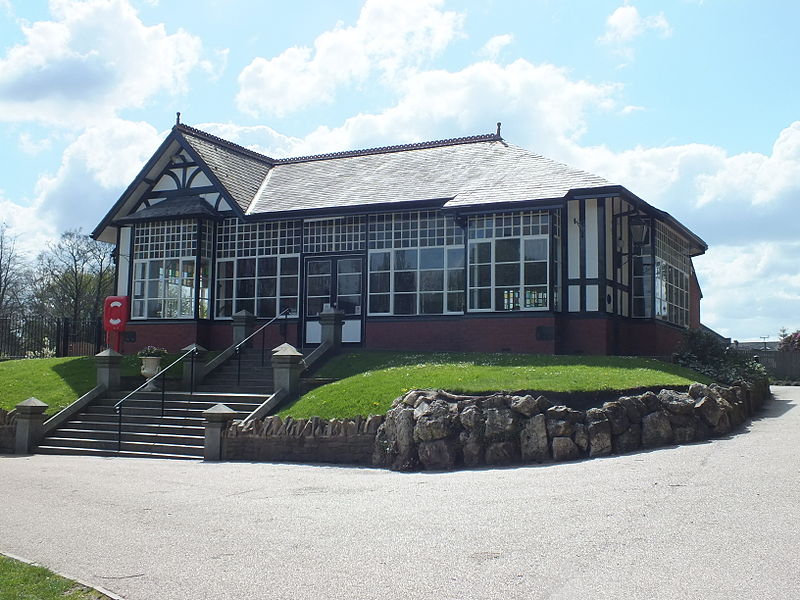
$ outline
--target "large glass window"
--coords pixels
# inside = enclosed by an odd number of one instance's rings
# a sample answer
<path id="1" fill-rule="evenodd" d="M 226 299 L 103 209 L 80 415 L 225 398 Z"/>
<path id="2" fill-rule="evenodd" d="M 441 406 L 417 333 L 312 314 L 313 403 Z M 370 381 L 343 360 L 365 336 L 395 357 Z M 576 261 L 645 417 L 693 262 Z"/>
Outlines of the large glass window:
<path id="1" fill-rule="evenodd" d="M 133 319 L 154 318 L 196 318 L 208 318 L 210 249 L 211 227 L 207 222 L 190 219 L 135 225 L 133 288 L 131 313 Z M 198 261 L 198 236 L 200 236 L 200 256 Z"/>
<path id="2" fill-rule="evenodd" d="M 368 225 L 369 263 L 369 288 L 368 313 L 374 315 L 404 315 L 464 313 L 464 264 L 463 231 L 453 220 L 433 211 L 371 215 Z"/>
<path id="3" fill-rule="evenodd" d="M 689 279 L 690 267 L 688 242 L 663 223 L 657 221 L 656 228 L 655 261 L 655 314 L 657 318 L 685 327 L 689 326 Z"/>
<path id="4" fill-rule="evenodd" d="M 301 240 L 301 227 L 298 221 L 242 223 L 234 219 L 228 219 L 219 226 L 217 238 L 217 265 L 215 315 L 223 319 L 244 309 L 258 317 L 269 318 L 276 316 L 288 308 L 293 313 L 297 312 L 299 284 L 299 256 Z"/>
<path id="5" fill-rule="evenodd" d="M 550 215 L 544 211 L 480 216 L 469 220 L 469 310 L 480 311 L 543 310 L 549 308 L 548 296 L 549 278 Z"/>

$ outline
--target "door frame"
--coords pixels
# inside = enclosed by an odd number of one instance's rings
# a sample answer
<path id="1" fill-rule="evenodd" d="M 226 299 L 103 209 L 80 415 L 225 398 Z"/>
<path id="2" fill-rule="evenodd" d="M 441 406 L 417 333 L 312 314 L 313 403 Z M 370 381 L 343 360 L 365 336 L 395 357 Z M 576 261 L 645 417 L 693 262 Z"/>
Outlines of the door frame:
<path id="1" fill-rule="evenodd" d="M 361 262 L 361 310 L 360 315 L 353 315 L 345 317 L 345 321 L 359 321 L 360 335 L 358 341 L 343 342 L 344 345 L 359 346 L 363 345 L 366 315 L 367 287 L 367 254 L 363 251 L 356 252 L 344 252 L 309 254 L 302 255 L 301 267 L 302 269 L 300 307 L 299 305 L 300 329 L 300 334 L 302 346 L 317 346 L 319 342 L 307 342 L 307 323 L 320 321 L 318 316 L 308 316 L 307 311 L 308 289 L 308 262 L 316 260 L 331 260 L 331 301 L 337 295 L 338 273 L 338 260 L 359 258 Z"/>

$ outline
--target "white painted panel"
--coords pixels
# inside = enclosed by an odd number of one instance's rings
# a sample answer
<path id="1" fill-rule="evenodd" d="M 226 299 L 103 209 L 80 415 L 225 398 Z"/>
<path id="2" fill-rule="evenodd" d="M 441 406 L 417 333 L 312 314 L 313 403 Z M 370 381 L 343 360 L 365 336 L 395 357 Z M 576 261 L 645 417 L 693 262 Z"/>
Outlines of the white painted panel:
<path id="1" fill-rule="evenodd" d="M 588 285 L 585 287 L 586 299 L 586 311 L 591 312 L 595 312 L 599 310 L 598 300 L 599 288 L 597 285 Z"/>
<path id="2" fill-rule="evenodd" d="M 317 321 L 310 321 L 306 323 L 306 335 L 305 344 L 317 344 L 321 342 L 321 324 Z"/>
<path id="3" fill-rule="evenodd" d="M 231 210 L 231 208 L 225 199 L 220 199 L 220 201 L 218 209 L 221 213 L 221 211 L 226 211 Z"/>
<path id="4" fill-rule="evenodd" d="M 569 312 L 580 312 L 580 295 L 581 289 L 579 285 L 573 285 L 568 287 L 568 308 Z"/>
<path id="5" fill-rule="evenodd" d="M 177 185 L 175 180 L 167 174 L 164 174 L 152 189 L 154 191 L 173 190 L 177 189 Z"/>
<path id="6" fill-rule="evenodd" d="M 131 267 L 130 247 L 132 227 L 122 227 L 120 230 L 120 243 L 118 251 L 119 252 L 117 270 L 118 268 L 117 291 L 117 295 L 124 296 L 128 295 L 128 285 L 130 270 Z"/>
<path id="7" fill-rule="evenodd" d="M 597 220 L 597 199 L 587 199 L 585 202 L 585 218 L 586 278 L 597 278 L 599 266 L 598 244 L 599 244 Z"/>
<path id="8" fill-rule="evenodd" d="M 580 271 L 580 228 L 575 223 L 579 218 L 579 200 L 570 200 L 567 206 L 567 270 L 569 278 L 578 278 L 581 276 Z"/>
<path id="9" fill-rule="evenodd" d="M 208 178 L 205 173 L 201 171 L 195 175 L 191 185 L 192 188 L 199 187 L 204 187 L 213 185 L 211 181 Z"/>
<path id="10" fill-rule="evenodd" d="M 607 198 L 605 201 L 605 223 L 606 245 L 606 277 L 609 281 L 614 279 L 614 271 L 613 256 L 617 245 L 613 233 L 613 219 L 615 199 Z"/>
<path id="11" fill-rule="evenodd" d="M 345 320 L 343 324 L 342 333 L 342 342 L 361 342 L 361 329 L 362 323 L 360 319 L 357 320 Z"/>

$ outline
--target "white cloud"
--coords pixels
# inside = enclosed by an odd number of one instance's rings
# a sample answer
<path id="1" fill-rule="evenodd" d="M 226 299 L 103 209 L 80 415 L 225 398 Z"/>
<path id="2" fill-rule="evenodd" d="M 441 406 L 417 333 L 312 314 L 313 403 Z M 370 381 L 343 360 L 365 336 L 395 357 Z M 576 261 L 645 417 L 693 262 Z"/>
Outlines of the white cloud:
<path id="1" fill-rule="evenodd" d="M 31 155 L 35 155 L 50 148 L 52 144 L 52 140 L 48 138 L 44 138 L 37 140 L 33 139 L 29 133 L 24 132 L 19 135 L 19 148 L 26 154 Z"/>
<path id="2" fill-rule="evenodd" d="M 778 330 L 784 326 L 792 331 L 800 328 L 800 271 L 797 267 L 800 262 L 800 241 L 761 241 L 742 245 L 722 245 L 711 247 L 706 255 L 695 262 L 699 277 L 703 285 L 704 296 L 702 308 L 704 322 L 728 336 L 741 340 L 757 340 L 762 336 L 768 335 L 773 339 L 777 338 Z"/>
<path id="3" fill-rule="evenodd" d="M 51 0 L 50 8 L 53 19 L 22 26 L 25 42 L 8 49 L 0 62 L 0 119 L 7 121 L 36 121 L 72 127 L 113 118 L 120 109 L 143 106 L 154 94 L 185 92 L 188 74 L 200 63 L 201 45 L 200 39 L 181 30 L 168 35 L 163 25 L 145 26 L 127 0 Z"/>
<path id="4" fill-rule="evenodd" d="M 492 60 L 497 58 L 501 50 L 512 43 L 514 39 L 513 34 L 502 34 L 490 38 L 479 51 L 479 55 Z"/>
<path id="5" fill-rule="evenodd" d="M 402 94 L 396 104 L 377 114 L 359 114 L 349 118 L 339 128 L 319 127 L 297 144 L 294 149 L 304 154 L 473 134 L 481 132 L 493 132 L 497 121 L 503 122 L 503 134 L 511 139 L 530 141 L 530 147 L 545 154 L 563 146 L 566 140 L 579 138 L 586 126 L 586 115 L 591 110 L 604 110 L 607 104 L 613 105 L 613 96 L 618 89 L 616 85 L 597 84 L 571 79 L 567 71 L 547 64 L 535 65 L 523 59 L 502 66 L 491 62 L 479 62 L 457 72 L 427 71 L 411 75 L 402 85 Z"/>
<path id="6" fill-rule="evenodd" d="M 318 103 L 331 101 L 340 86 L 365 81 L 368 76 L 378 72 L 384 82 L 393 82 L 415 69 L 425 60 L 437 55 L 459 34 L 463 17 L 455 12 L 442 12 L 436 8 L 442 4 L 441 0 L 366 0 L 355 26 L 345 27 L 341 24 L 317 37 L 313 47 L 292 47 L 272 59 L 257 57 L 239 75 L 240 89 L 236 99 L 239 110 L 254 116 L 264 113 L 281 116 Z"/>
<path id="7" fill-rule="evenodd" d="M 634 40 L 649 31 L 653 31 L 666 38 L 672 34 L 672 28 L 663 13 L 642 17 L 637 8 L 626 3 L 619 7 L 607 18 L 605 32 L 597 41 L 614 48 L 615 52 L 629 60 L 633 59 L 633 51 L 632 44 Z"/>

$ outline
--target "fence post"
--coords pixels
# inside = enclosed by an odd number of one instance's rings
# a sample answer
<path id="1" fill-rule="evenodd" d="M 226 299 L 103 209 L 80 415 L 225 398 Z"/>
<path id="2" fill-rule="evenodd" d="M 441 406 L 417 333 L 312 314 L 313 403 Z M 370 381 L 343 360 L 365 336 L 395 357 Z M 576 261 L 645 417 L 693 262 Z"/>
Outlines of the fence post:
<path id="1" fill-rule="evenodd" d="M 109 348 L 95 355 L 97 375 L 96 381 L 98 386 L 103 386 L 109 391 L 115 391 L 120 389 L 120 364 L 122 355 Z"/>
<path id="2" fill-rule="evenodd" d="M 15 454 L 30 454 L 40 441 L 42 436 L 42 425 L 44 418 L 44 411 L 47 409 L 48 405 L 33 397 L 32 397 L 16 405 L 16 427 Z"/>
<path id="3" fill-rule="evenodd" d="M 255 319 L 254 315 L 248 311 L 242 310 L 232 315 L 233 325 L 233 343 L 238 344 L 248 337 L 249 334 Z"/>
<path id="4" fill-rule="evenodd" d="M 302 367 L 301 363 L 303 356 L 298 350 L 288 343 L 284 343 L 277 347 L 273 351 L 272 360 L 274 387 L 275 391 L 282 389 L 287 393 L 289 398 L 295 397 L 299 391 L 299 383 Z"/>
<path id="5" fill-rule="evenodd" d="M 209 461 L 219 461 L 223 459 L 223 433 L 229 421 L 233 419 L 237 413 L 233 410 L 225 405 L 220 403 L 203 412 L 204 419 L 204 460 Z"/>

